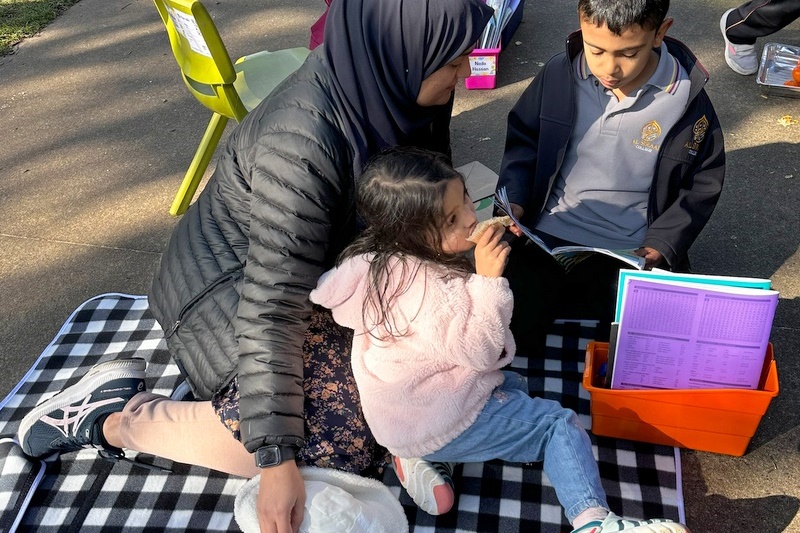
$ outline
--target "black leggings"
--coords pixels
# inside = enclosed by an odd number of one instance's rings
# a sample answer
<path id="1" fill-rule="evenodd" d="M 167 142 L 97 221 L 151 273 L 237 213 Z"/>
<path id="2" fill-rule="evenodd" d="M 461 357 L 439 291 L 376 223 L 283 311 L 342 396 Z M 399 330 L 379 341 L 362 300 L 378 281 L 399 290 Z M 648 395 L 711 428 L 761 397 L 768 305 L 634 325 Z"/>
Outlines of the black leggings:
<path id="1" fill-rule="evenodd" d="M 755 44 L 757 38 L 769 35 L 778 31 L 800 17 L 800 0 L 753 0 L 743 4 L 729 14 L 726 24 L 726 35 L 729 41 L 734 44 Z"/>

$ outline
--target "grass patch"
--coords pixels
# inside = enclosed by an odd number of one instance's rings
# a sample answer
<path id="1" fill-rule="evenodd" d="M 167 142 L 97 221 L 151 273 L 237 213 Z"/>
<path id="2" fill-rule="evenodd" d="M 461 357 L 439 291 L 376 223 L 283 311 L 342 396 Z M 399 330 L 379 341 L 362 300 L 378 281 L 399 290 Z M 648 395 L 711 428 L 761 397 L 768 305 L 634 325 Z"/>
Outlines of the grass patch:
<path id="1" fill-rule="evenodd" d="M 7 55 L 13 52 L 13 45 L 25 38 L 35 35 L 56 18 L 56 16 L 79 0 L 0 0 L 0 56 Z"/>

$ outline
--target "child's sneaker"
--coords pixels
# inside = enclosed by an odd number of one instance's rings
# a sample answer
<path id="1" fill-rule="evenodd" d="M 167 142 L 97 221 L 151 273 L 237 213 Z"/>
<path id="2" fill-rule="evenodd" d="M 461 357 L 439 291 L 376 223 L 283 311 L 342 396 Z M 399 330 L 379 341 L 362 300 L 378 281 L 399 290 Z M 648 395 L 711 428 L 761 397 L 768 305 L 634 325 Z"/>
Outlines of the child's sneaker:
<path id="1" fill-rule="evenodd" d="M 83 448 L 96 448 L 118 454 L 122 451 L 107 445 L 102 436 L 102 423 L 109 414 L 121 411 L 126 403 L 136 394 L 145 390 L 145 361 L 142 357 L 109 361 L 93 366 L 81 380 L 40 404 L 22 419 L 18 433 L 18 439 L 25 453 L 34 457 L 42 457 L 70 452 Z"/>
<path id="2" fill-rule="evenodd" d="M 454 501 L 454 491 L 452 477 L 453 463 L 430 462 L 417 458 L 406 459 L 393 456 L 393 466 L 396 474 L 402 485 L 419 508 L 431 515 L 440 515 L 446 513 L 452 508 Z"/>
<path id="3" fill-rule="evenodd" d="M 635 520 L 629 520 L 621 518 L 613 513 L 610 513 L 602 522 L 598 521 L 591 522 L 572 532 L 573 533 L 607 533 L 616 532 L 637 533 L 689 533 L 689 531 L 685 526 L 667 519 Z"/>
<path id="4" fill-rule="evenodd" d="M 755 49 L 755 45 L 739 44 L 734 44 L 729 41 L 726 34 L 728 16 L 735 9 L 728 9 L 722 16 L 720 20 L 720 27 L 725 43 L 725 60 L 729 67 L 736 72 L 743 75 L 750 75 L 756 73 L 758 69 L 758 57 Z"/>

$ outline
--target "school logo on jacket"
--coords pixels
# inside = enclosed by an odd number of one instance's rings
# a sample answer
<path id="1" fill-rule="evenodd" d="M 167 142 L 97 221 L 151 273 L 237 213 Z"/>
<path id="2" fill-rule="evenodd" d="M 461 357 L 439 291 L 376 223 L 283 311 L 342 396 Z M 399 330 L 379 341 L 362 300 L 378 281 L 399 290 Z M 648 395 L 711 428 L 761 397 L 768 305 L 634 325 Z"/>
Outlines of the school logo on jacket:
<path id="1" fill-rule="evenodd" d="M 638 149 L 648 152 L 658 151 L 660 148 L 660 144 L 654 144 L 654 141 L 661 135 L 662 130 L 659 124 L 654 119 L 643 126 L 641 133 L 641 139 L 634 139 L 633 142 L 634 146 Z"/>
<path id="2" fill-rule="evenodd" d="M 685 143 L 683 147 L 688 149 L 691 155 L 696 155 L 700 145 L 704 139 L 709 127 L 709 121 L 704 114 L 701 118 L 696 121 L 692 129 L 692 140 Z"/>

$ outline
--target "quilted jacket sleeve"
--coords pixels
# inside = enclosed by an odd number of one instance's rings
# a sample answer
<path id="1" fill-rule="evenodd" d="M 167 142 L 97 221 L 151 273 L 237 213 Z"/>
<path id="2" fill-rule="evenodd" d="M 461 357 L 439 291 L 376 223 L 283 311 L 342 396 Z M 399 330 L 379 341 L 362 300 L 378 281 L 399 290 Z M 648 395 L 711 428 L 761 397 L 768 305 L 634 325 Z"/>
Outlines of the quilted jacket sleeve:
<path id="1" fill-rule="evenodd" d="M 332 262 L 332 242 L 343 229 L 352 209 L 352 156 L 345 135 L 321 113 L 302 110 L 290 105 L 283 108 L 253 111 L 243 123 L 236 141 L 242 148 L 238 155 L 238 169 L 249 178 L 251 190 L 249 245 L 236 324 L 236 334 L 239 345 L 240 428 L 243 443 L 250 452 L 265 444 L 303 445 L 304 439 L 303 404 L 303 366 L 302 347 L 312 307 L 309 296 L 319 277 Z"/>

